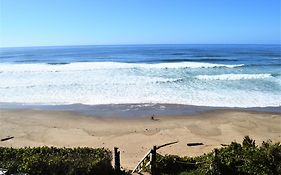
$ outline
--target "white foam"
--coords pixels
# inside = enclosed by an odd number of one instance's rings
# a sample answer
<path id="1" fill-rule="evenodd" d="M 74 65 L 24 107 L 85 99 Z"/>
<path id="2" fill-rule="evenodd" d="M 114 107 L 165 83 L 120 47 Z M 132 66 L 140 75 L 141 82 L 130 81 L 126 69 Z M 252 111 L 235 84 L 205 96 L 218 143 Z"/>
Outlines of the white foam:
<path id="1" fill-rule="evenodd" d="M 94 105 L 99 104 L 142 103 L 168 103 L 192 105 L 209 106 L 244 107 L 254 107 L 277 106 L 281 105 L 281 96 L 280 85 L 276 82 L 279 78 L 271 78 L 271 74 L 228 74 L 201 76 L 202 81 L 194 81 L 194 74 L 189 74 L 190 70 L 186 70 L 176 69 L 180 67 L 186 68 L 186 66 L 195 67 L 210 65 L 214 66 L 214 64 L 198 63 L 137 64 L 123 63 L 73 63 L 66 65 L 28 64 L 20 65 L 0 64 L 0 71 L 5 71 L 0 74 L 0 102 L 11 102 L 35 104 L 67 104 L 78 103 Z M 243 79 L 266 78 L 276 87 L 267 86 L 263 89 L 265 82 L 258 79 L 254 83 L 240 87 L 235 86 L 241 82 L 206 81 L 216 79 L 239 80 Z M 138 68 L 144 68 L 144 70 L 135 70 L 133 66 L 138 66 Z M 226 69 L 215 70 L 223 73 Z M 167 66 L 175 69 L 165 70 Z M 58 72 L 53 70 L 61 70 Z"/>
<path id="2" fill-rule="evenodd" d="M 219 75 L 200 75 L 196 76 L 197 79 L 204 80 L 241 80 L 258 79 L 263 79 L 270 78 L 274 77 L 270 74 L 221 74 Z"/>
<path id="3" fill-rule="evenodd" d="M 176 91 L 175 89 L 163 88 L 159 88 L 151 86 L 146 87 L 136 86 L 115 86 L 108 89 L 104 87 L 91 88 L 89 87 L 79 88 L 75 87 L 63 89 L 55 88 L 13 89 L 9 89 L 3 92 L 5 93 L 0 92 L 1 97 L 0 102 L 36 104 L 49 104 L 53 105 L 68 104 L 73 104 L 78 103 L 90 105 L 105 104 L 125 104 L 148 103 L 150 104 L 155 103 L 166 103 L 192 105 L 226 107 L 256 107 L 281 106 L 281 95 L 268 92 L 249 91 L 239 90 L 214 90 L 216 91 L 190 89 L 190 91 Z"/>
<path id="4" fill-rule="evenodd" d="M 88 71 L 98 69 L 132 69 L 136 68 L 145 69 L 171 69 L 192 68 L 213 68 L 220 67 L 233 68 L 243 66 L 243 64 L 232 65 L 220 64 L 216 64 L 196 62 L 191 62 L 169 63 L 146 64 L 142 63 L 131 63 L 109 62 L 77 62 L 79 63 L 62 64 L 58 64 L 54 65 L 50 64 L 0 64 L 0 72 L 48 72 L 71 71 Z"/>

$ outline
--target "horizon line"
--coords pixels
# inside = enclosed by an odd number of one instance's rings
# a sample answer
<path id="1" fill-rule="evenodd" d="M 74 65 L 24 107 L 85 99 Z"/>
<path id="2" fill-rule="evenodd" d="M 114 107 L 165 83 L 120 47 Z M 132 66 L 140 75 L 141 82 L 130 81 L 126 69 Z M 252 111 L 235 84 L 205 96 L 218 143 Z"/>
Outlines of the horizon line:
<path id="1" fill-rule="evenodd" d="M 27 48 L 44 47 L 69 47 L 86 46 L 130 46 L 153 45 L 281 45 L 281 43 L 175 43 L 171 44 L 165 43 L 158 44 L 158 43 L 149 44 L 143 43 L 145 44 L 87 44 L 69 45 L 42 45 L 34 46 L 3 46 L 5 47 L 0 46 L 1 50 L 3 48 Z"/>

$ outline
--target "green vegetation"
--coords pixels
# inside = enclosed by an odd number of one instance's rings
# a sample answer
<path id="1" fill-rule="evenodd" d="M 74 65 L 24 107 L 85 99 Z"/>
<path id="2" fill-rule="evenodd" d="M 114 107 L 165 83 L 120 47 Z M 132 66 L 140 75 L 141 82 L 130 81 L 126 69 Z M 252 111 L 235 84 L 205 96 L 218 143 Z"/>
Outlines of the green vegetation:
<path id="1" fill-rule="evenodd" d="M 198 175 L 217 175 L 221 174 L 234 175 L 274 175 L 281 174 L 281 147 L 280 143 L 273 143 L 270 141 L 265 142 L 260 146 L 255 146 L 255 141 L 246 136 L 242 144 L 233 142 L 228 146 L 219 149 L 215 149 L 212 153 L 207 154 L 193 158 L 189 157 L 182 157 L 171 155 L 167 155 L 163 156 L 158 154 L 157 159 L 156 166 L 158 174 Z M 77 175 L 100 174 L 104 175 L 111 174 L 127 174 L 124 172 L 115 172 L 111 164 L 112 154 L 108 149 L 100 148 L 96 149 L 88 148 L 56 148 L 52 147 L 26 148 L 8 148 L 0 147 L 0 167 L 8 169 L 10 174 L 11 173 L 23 172 L 32 175 Z"/>
<path id="2" fill-rule="evenodd" d="M 202 156 L 192 158 L 188 157 L 182 157 L 170 155 L 163 156 L 161 155 L 157 155 L 157 169 L 159 174 L 169 174 L 192 175 L 204 174 L 217 175 L 221 174 L 234 175 L 274 175 L 281 174 L 281 146 L 279 142 L 274 144 L 270 141 L 265 142 L 260 146 L 255 146 L 255 141 L 251 139 L 248 136 L 244 138 L 243 144 L 233 142 L 228 146 L 220 149 L 214 150 L 213 153 L 206 154 Z"/>
<path id="3" fill-rule="evenodd" d="M 67 148 L 44 147 L 32 148 L 21 148 L 17 149 L 13 148 L 8 148 L 0 147 L 0 167 L 8 169 L 8 174 L 12 173 L 23 172 L 32 175 L 75 175 L 100 174 L 104 175 L 109 174 L 114 174 L 114 171 L 111 165 L 112 155 L 110 151 L 106 149 L 101 148 L 97 149 L 87 148 L 73 148 L 75 149 Z"/>

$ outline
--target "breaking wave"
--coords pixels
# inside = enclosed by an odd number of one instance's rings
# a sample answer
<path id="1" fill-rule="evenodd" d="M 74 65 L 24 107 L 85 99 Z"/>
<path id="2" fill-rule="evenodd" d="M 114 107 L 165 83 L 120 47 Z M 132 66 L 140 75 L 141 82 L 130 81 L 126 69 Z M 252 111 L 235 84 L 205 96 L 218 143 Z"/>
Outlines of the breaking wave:
<path id="1" fill-rule="evenodd" d="M 220 75 L 200 75 L 196 76 L 197 79 L 204 80 L 244 80 L 257 79 L 261 79 L 272 78 L 274 77 L 270 74 L 222 74 Z"/>
<path id="2" fill-rule="evenodd" d="M 210 63 L 192 62 L 188 62 L 166 63 L 157 63 L 153 64 L 135 63 L 108 62 L 76 62 L 78 63 L 62 64 L 0 64 L 0 71 L 7 72 L 40 72 L 67 71 L 83 71 L 99 69 L 155 69 L 180 69 L 191 68 L 189 69 L 198 68 L 234 68 L 243 66 L 245 64 L 232 64 L 234 65 L 226 64 L 214 64 Z"/>

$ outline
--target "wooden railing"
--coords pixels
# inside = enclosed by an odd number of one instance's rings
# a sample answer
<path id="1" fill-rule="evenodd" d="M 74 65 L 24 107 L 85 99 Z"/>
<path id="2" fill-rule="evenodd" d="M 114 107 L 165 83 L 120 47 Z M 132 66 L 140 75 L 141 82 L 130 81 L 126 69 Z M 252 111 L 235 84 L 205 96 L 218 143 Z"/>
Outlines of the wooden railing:
<path id="1" fill-rule="evenodd" d="M 140 173 L 143 169 L 144 168 L 150 165 L 151 174 L 154 175 L 156 174 L 156 158 L 157 150 L 163 147 L 177 143 L 179 142 L 177 141 L 168 143 L 158 146 L 153 146 L 153 148 L 146 154 L 145 155 L 139 162 L 132 172 L 133 173 Z"/>

